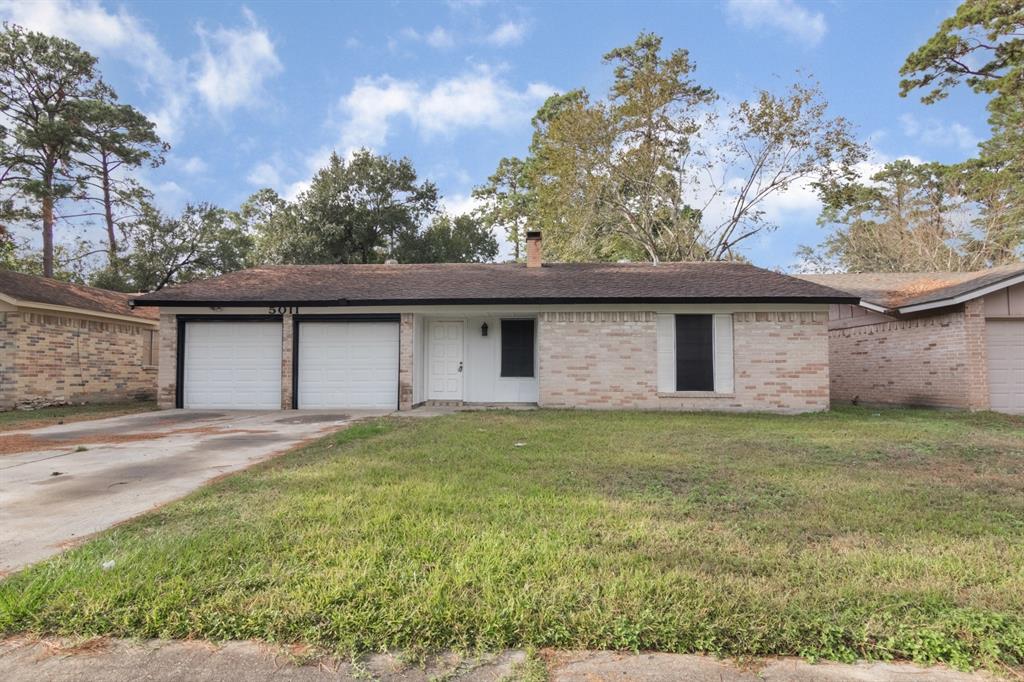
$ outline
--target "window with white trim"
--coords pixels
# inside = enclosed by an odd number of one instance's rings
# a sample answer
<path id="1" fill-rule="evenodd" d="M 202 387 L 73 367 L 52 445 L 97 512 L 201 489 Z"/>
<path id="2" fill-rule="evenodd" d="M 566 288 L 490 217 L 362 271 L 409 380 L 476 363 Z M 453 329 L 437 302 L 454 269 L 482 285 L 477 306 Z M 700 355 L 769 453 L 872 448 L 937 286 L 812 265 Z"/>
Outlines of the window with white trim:
<path id="1" fill-rule="evenodd" d="M 500 376 L 504 378 L 509 377 L 534 377 L 535 320 L 531 319 L 501 319 L 500 324 Z"/>
<path id="2" fill-rule="evenodd" d="M 733 329 L 731 314 L 658 314 L 657 319 L 658 391 L 664 393 L 687 392 L 730 394 L 734 391 L 733 368 Z"/>
<path id="3" fill-rule="evenodd" d="M 714 356 L 713 319 L 711 315 L 675 315 L 675 352 L 676 370 L 675 391 L 714 391 Z"/>

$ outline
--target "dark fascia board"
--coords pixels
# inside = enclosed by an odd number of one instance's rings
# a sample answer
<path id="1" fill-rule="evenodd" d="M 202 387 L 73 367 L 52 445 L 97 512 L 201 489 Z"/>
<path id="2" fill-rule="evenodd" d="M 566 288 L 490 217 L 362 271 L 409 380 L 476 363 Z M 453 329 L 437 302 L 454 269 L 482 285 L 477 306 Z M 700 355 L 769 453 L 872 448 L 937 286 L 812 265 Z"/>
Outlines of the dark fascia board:
<path id="1" fill-rule="evenodd" d="M 555 305 L 578 304 L 714 304 L 747 303 L 832 304 L 859 304 L 860 298 L 854 296 L 816 297 L 797 297 L 775 296 L 749 297 L 607 297 L 603 298 L 571 297 L 533 298 L 492 298 L 470 299 L 464 298 L 430 299 L 320 300 L 266 300 L 250 301 L 228 300 L 157 300 L 139 299 L 131 302 L 132 306 L 173 307 L 357 307 L 451 305 Z"/>

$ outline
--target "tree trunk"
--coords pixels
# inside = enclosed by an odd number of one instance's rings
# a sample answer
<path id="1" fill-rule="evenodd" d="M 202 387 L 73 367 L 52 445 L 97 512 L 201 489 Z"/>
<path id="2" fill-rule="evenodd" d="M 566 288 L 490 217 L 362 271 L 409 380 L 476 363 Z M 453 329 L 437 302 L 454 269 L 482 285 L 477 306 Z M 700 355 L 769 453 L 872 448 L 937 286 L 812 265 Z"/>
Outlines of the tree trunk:
<path id="1" fill-rule="evenodd" d="M 53 244 L 54 202 L 52 191 L 53 187 L 53 169 L 47 169 L 43 174 L 44 194 L 42 200 L 42 228 L 43 250 L 43 277 L 53 278 L 54 261 Z"/>
<path id="2" fill-rule="evenodd" d="M 111 268 L 114 268 L 117 260 L 118 248 L 111 198 L 110 176 L 107 153 L 103 151 L 101 159 L 101 178 L 103 195 L 104 215 L 107 230 L 108 242 L 108 262 Z"/>
<path id="3" fill-rule="evenodd" d="M 42 204 L 42 220 L 43 224 L 42 228 L 43 248 L 43 276 L 49 278 L 53 278 L 54 261 L 53 246 L 53 199 L 49 196 L 44 196 Z"/>

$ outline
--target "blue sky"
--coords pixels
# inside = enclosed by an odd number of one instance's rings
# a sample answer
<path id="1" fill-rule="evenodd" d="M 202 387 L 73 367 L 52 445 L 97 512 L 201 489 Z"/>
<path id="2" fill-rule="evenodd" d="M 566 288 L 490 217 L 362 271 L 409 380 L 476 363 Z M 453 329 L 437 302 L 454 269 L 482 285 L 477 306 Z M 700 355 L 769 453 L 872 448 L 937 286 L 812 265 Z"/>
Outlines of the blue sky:
<path id="1" fill-rule="evenodd" d="M 502 156 L 524 154 L 529 141 L 531 115 L 549 92 L 584 86 L 597 95 L 605 92 L 612 74 L 600 58 L 609 49 L 630 43 L 641 30 L 660 33 L 667 49 L 686 47 L 697 64 L 696 79 L 734 101 L 748 97 L 758 88 L 779 89 L 797 79 L 797 71 L 814 74 L 835 112 L 850 119 L 873 150 L 872 165 L 899 157 L 950 162 L 967 158 L 986 133 L 984 100 L 964 91 L 932 107 L 898 97 L 898 70 L 907 54 L 926 40 L 956 7 L 955 1 L 877 2 L 781 0 L 669 3 L 315 2 L 11 2 L 0 0 L 0 18 L 72 39 L 99 57 L 101 71 L 125 101 L 150 114 L 173 147 L 166 166 L 145 173 L 160 206 L 173 212 L 187 201 L 210 201 L 232 209 L 259 187 L 270 186 L 289 196 L 299 191 L 333 148 L 342 153 L 359 146 L 412 159 L 421 175 L 437 182 L 451 211 L 466 210 L 472 188 L 486 179 Z M 797 244 L 819 242 L 824 232 L 814 224 L 818 207 L 811 192 L 798 188 L 770 205 L 771 216 L 783 227 L 751 243 L 745 253 L 756 265 L 791 268 Z"/>

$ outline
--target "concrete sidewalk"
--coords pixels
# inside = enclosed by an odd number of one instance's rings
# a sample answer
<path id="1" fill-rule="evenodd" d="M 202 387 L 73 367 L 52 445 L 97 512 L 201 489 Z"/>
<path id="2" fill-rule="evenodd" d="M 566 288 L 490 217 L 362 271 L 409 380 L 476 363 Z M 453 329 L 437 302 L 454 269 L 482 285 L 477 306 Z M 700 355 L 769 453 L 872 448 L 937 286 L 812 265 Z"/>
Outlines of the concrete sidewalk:
<path id="1" fill-rule="evenodd" d="M 353 661 L 324 658 L 314 659 L 300 649 L 289 651 L 254 642 L 230 642 L 222 645 L 193 641 L 158 641 L 136 642 L 102 639 L 79 642 L 11 638 L 0 642 L 0 667 L 7 682 L 94 680 L 117 682 L 186 680 L 208 682 L 282 680 L 348 682 L 375 680 L 386 682 L 427 682 L 433 680 L 469 682 L 494 682 L 500 680 L 537 680 L 545 669 L 552 682 L 600 682 L 605 681 L 656 682 L 684 680 L 691 682 L 835 682 L 851 680 L 861 682 L 971 682 L 996 679 L 985 673 L 964 673 L 940 667 L 925 668 L 903 663 L 811 664 L 798 659 L 774 659 L 754 661 L 740 668 L 731 662 L 704 656 L 667 654 L 627 654 L 611 652 L 545 652 L 539 660 L 529 660 L 525 652 L 512 650 L 474 658 L 450 653 L 415 662 L 404 661 L 401 656 L 380 654 Z"/>

